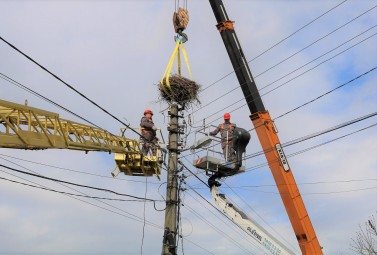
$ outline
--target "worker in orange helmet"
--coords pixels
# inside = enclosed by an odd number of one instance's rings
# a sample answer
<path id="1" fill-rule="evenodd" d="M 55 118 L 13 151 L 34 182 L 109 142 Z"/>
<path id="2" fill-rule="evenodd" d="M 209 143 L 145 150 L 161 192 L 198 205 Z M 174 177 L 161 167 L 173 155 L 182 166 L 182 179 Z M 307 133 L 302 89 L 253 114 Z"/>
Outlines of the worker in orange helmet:
<path id="1" fill-rule="evenodd" d="M 153 156 L 155 156 L 157 151 L 156 145 L 157 145 L 158 140 L 156 136 L 156 132 L 157 128 L 156 128 L 152 119 L 153 113 L 149 108 L 144 111 L 144 115 L 141 119 L 140 126 L 142 128 L 141 132 L 142 136 L 141 135 L 142 146 L 141 150 L 142 150 L 143 155 L 148 155 L 149 151 L 151 150 Z"/>
<path id="2" fill-rule="evenodd" d="M 224 122 L 219 125 L 215 130 L 210 132 L 209 134 L 213 136 L 216 136 L 220 131 L 221 137 L 221 142 L 223 153 L 225 160 L 226 161 L 230 162 L 234 162 L 236 159 L 236 155 L 235 151 L 233 147 L 233 132 L 236 127 L 236 124 L 230 122 L 230 117 L 231 117 L 229 113 L 225 113 L 224 116 Z"/>

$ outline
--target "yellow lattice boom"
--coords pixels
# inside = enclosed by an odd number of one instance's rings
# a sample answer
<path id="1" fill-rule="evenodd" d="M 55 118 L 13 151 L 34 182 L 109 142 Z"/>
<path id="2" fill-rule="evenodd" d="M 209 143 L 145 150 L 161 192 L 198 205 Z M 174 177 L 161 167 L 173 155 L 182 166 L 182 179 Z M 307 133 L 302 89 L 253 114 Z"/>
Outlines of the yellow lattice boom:
<path id="1" fill-rule="evenodd" d="M 149 156 L 145 156 L 141 153 L 139 140 L 136 140 L 114 135 L 103 129 L 59 118 L 59 114 L 31 107 L 2 100 L 0 100 L 0 147 L 6 148 L 27 149 L 66 149 L 86 151 L 101 151 L 111 153 L 115 153 L 115 160 L 119 171 L 123 172 L 127 175 L 133 175 L 150 176 L 154 174 L 159 175 L 160 171 L 158 156 L 160 152 L 158 149 L 156 155 Z"/>

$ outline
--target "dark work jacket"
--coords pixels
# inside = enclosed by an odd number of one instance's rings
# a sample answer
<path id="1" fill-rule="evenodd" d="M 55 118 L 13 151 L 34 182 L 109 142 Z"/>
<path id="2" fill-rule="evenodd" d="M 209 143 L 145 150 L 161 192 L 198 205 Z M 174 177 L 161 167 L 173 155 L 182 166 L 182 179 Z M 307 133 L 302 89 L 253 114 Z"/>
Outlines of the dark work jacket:
<path id="1" fill-rule="evenodd" d="M 142 135 L 147 139 L 151 141 L 156 138 L 156 132 L 157 131 L 153 130 L 154 123 L 151 117 L 149 120 L 147 117 L 143 116 L 141 119 L 140 126 L 142 129 Z"/>

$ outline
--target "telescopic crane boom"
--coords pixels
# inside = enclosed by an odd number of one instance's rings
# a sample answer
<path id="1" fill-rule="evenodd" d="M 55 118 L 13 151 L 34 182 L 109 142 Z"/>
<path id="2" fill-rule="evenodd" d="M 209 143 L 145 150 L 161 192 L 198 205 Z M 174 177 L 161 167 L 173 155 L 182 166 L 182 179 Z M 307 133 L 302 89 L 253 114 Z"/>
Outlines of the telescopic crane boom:
<path id="1" fill-rule="evenodd" d="M 229 19 L 222 0 L 209 0 L 217 22 L 217 28 L 221 36 L 246 100 L 251 113 L 250 117 L 252 121 L 266 157 L 267 161 L 272 173 L 297 239 L 303 255 L 318 255 L 323 254 L 318 240 L 298 188 L 278 137 L 276 127 L 268 112 L 265 108 L 245 57 L 233 26 L 233 22 Z"/>
<path id="2" fill-rule="evenodd" d="M 99 151 L 111 153 L 115 153 L 115 161 L 118 172 L 123 172 L 127 175 L 142 176 L 160 175 L 160 161 L 158 157 L 159 149 L 157 148 L 156 155 L 144 156 L 140 149 L 140 144 L 138 140 L 128 138 L 114 135 L 105 130 L 71 121 L 59 118 L 59 114 L 43 110 L 28 106 L 0 100 L 0 148 L 10 148 L 35 150 L 46 149 L 65 149 L 86 151 Z"/>

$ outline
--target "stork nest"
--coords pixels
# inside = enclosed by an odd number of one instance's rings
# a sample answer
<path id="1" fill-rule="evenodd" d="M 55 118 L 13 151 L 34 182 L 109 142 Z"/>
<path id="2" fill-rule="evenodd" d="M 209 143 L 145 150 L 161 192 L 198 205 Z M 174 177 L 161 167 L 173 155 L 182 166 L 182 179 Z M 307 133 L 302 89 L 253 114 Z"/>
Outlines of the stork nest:
<path id="1" fill-rule="evenodd" d="M 159 83 L 158 88 L 160 92 L 161 99 L 166 102 L 171 103 L 175 102 L 184 105 L 195 103 L 200 103 L 198 98 L 198 94 L 201 90 L 201 86 L 195 82 L 189 79 L 177 75 L 173 75 L 169 77 L 170 89 L 167 87 L 165 78 L 162 80 L 163 84 Z"/>

